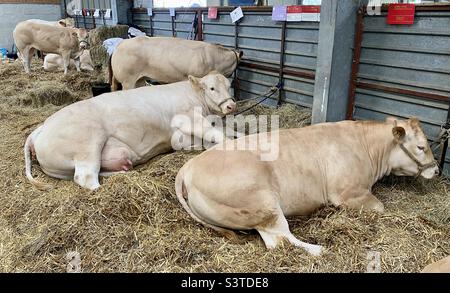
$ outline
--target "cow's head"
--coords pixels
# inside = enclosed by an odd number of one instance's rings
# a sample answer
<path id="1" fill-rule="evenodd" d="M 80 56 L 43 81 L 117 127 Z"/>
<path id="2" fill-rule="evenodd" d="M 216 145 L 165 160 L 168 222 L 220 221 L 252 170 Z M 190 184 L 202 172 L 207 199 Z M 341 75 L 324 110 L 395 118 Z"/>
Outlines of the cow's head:
<path id="1" fill-rule="evenodd" d="M 392 168 L 392 174 L 399 176 L 421 176 L 429 180 L 439 173 L 439 169 L 429 145 L 427 139 L 420 126 L 420 123 L 418 119 L 414 118 L 407 120 L 397 120 L 394 118 L 388 118 L 387 122 L 393 125 L 392 132 L 394 139 L 396 145 L 393 150 L 390 157 L 390 165 Z"/>
<path id="2" fill-rule="evenodd" d="M 77 38 L 79 45 L 80 49 L 83 50 L 88 48 L 89 47 L 88 38 L 88 32 L 86 29 L 82 28 L 75 28 L 73 32 L 72 31 L 73 36 Z"/>
<path id="3" fill-rule="evenodd" d="M 233 98 L 229 93 L 230 87 L 230 83 L 228 79 L 220 73 L 213 71 L 207 75 L 202 78 L 197 78 L 190 75 L 189 80 L 192 86 L 195 90 L 199 91 L 204 100 L 208 107 L 212 112 L 226 114 L 224 115 L 230 114 L 236 111 L 236 104 Z"/>
<path id="4" fill-rule="evenodd" d="M 64 18 L 66 19 L 62 19 L 58 21 L 58 25 L 62 27 L 74 27 L 74 20 L 71 18 Z"/>

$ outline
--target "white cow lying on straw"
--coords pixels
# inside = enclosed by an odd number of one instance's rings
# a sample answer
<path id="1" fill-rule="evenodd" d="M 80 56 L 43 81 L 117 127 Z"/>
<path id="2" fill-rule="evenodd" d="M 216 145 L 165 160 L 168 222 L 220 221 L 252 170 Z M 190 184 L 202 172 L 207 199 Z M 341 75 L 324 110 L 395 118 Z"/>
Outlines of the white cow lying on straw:
<path id="1" fill-rule="evenodd" d="M 47 189 L 51 186 L 41 183 L 32 177 L 30 152 L 35 154 L 43 171 L 50 176 L 74 181 L 81 186 L 93 190 L 100 186 L 98 178 L 100 171 L 117 172 L 130 170 L 134 165 L 145 163 L 154 156 L 171 150 L 173 134 L 180 132 L 189 138 L 193 135 L 209 141 L 221 142 L 225 138 L 222 130 L 212 127 L 210 122 L 203 116 L 193 116 L 194 108 L 202 110 L 204 115 L 211 113 L 225 115 L 235 111 L 236 105 L 229 93 L 230 83 L 223 75 L 213 72 L 200 79 L 189 75 L 189 80 L 166 85 L 139 88 L 131 90 L 108 93 L 67 106 L 51 116 L 40 126 L 31 133 L 27 139 L 24 147 L 26 170 L 26 175 L 33 185 L 41 189 Z M 173 118 L 184 113 L 189 121 Z M 194 122 L 188 119 L 194 117 Z"/>

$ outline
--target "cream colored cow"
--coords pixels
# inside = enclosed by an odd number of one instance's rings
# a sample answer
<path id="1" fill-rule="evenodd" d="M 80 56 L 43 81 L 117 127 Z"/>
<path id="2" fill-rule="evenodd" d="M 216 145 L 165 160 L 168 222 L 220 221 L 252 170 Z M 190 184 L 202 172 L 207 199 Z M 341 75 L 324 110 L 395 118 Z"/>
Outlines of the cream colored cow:
<path id="1" fill-rule="evenodd" d="M 242 57 L 242 53 L 232 49 L 228 49 L 219 45 L 211 44 L 205 42 L 166 37 L 153 37 L 142 36 L 125 40 L 117 46 L 110 60 L 110 77 L 113 90 L 117 90 L 120 82 L 124 89 L 129 89 L 144 85 L 145 78 L 149 78 L 160 83 L 169 83 L 186 80 L 189 75 L 201 77 L 212 71 L 217 71 L 226 76 L 231 75 Z"/>
<path id="2" fill-rule="evenodd" d="M 87 31 L 83 29 L 72 28 L 48 25 L 27 20 L 19 23 L 14 30 L 13 34 L 16 46 L 23 59 L 25 71 L 30 74 L 31 59 L 35 50 L 39 50 L 46 53 L 54 53 L 62 56 L 64 64 L 64 73 L 66 75 L 71 57 L 77 64 L 84 49 L 87 49 L 88 45 L 87 39 L 88 35 Z"/>
<path id="3" fill-rule="evenodd" d="M 27 138 L 24 149 L 26 168 L 26 175 L 33 185 L 41 189 L 46 189 L 50 186 L 41 183 L 32 177 L 30 153 L 34 153 L 43 171 L 50 176 L 68 180 L 72 179 L 81 186 L 92 190 L 100 187 L 98 179 L 99 172 L 115 172 L 126 171 L 138 164 L 144 163 L 156 155 L 172 150 L 172 137 L 175 132 L 191 137 L 191 135 L 210 141 L 219 142 L 225 138 L 223 133 L 218 129 L 214 129 L 204 116 L 194 116 L 194 128 L 190 124 L 191 120 L 174 119 L 183 113 L 189 118 L 192 110 L 196 108 L 202 110 L 204 114 L 215 113 L 222 115 L 235 111 L 236 105 L 229 93 L 230 83 L 224 76 L 216 73 L 211 73 L 200 79 L 191 76 L 188 81 L 103 94 L 92 98 L 69 105 L 52 115 Z"/>
<path id="4" fill-rule="evenodd" d="M 69 67 L 76 68 L 78 71 L 83 70 L 92 71 L 94 70 L 89 50 L 84 50 L 79 58 L 79 62 L 77 63 L 74 59 L 70 59 Z M 44 59 L 43 67 L 45 71 L 60 70 L 64 70 L 64 62 L 62 56 L 57 54 L 47 54 Z M 78 63 L 79 65 L 77 68 Z"/>
<path id="5" fill-rule="evenodd" d="M 422 273 L 450 273 L 450 256 L 449 256 L 445 258 L 439 261 L 438 261 L 426 266 L 422 271 Z"/>
<path id="6" fill-rule="evenodd" d="M 320 124 L 299 129 L 282 130 L 278 132 L 278 159 L 263 161 L 260 157 L 267 145 L 261 134 L 240 138 L 235 141 L 227 141 L 212 148 L 189 161 L 182 167 L 177 176 L 175 186 L 178 199 L 186 211 L 197 221 L 227 235 L 234 234 L 228 229 L 239 230 L 257 230 L 268 248 L 274 248 L 284 239 L 297 246 L 302 247 L 312 254 L 319 255 L 323 247 L 302 242 L 290 232 L 285 216 L 308 215 L 324 204 L 343 205 L 357 209 L 363 208 L 381 212 L 385 211 L 383 205 L 371 192 L 372 185 L 382 177 L 391 173 L 400 176 L 420 176 L 429 179 L 438 174 L 438 168 L 425 136 L 416 118 L 406 121 L 390 120 L 386 122 L 357 122 L 349 121 Z M 243 141 L 257 145 L 254 150 L 237 150 L 234 146 Z"/>

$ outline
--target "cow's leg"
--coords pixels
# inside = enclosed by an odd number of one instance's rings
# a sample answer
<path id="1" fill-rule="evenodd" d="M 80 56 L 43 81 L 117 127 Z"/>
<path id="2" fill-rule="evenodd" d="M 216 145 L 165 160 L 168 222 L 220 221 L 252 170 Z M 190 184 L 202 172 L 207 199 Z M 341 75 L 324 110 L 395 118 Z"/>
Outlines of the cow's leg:
<path id="1" fill-rule="evenodd" d="M 92 190 L 96 189 L 100 186 L 98 178 L 100 169 L 100 164 L 99 159 L 97 162 L 89 161 L 75 161 L 75 166 L 74 181 L 82 187 Z"/>
<path id="2" fill-rule="evenodd" d="M 70 54 L 68 53 L 64 53 L 66 54 L 62 54 L 63 62 L 64 72 L 65 76 L 68 72 L 68 68 L 70 64 Z"/>
<path id="3" fill-rule="evenodd" d="M 122 82 L 122 88 L 123 90 L 134 89 L 136 85 L 136 80 L 129 77 L 128 79 Z"/>
<path id="4" fill-rule="evenodd" d="M 384 210 L 384 204 L 378 200 L 370 191 L 366 190 L 355 190 L 351 191 L 345 192 L 339 196 L 338 202 L 333 202 L 333 204 L 338 205 L 344 205 L 350 208 L 355 209 L 361 209 L 361 208 L 378 212 L 383 214 Z"/>
<path id="5" fill-rule="evenodd" d="M 288 223 L 280 208 L 277 215 L 275 219 L 271 223 L 261 226 L 255 227 L 261 236 L 267 248 L 271 249 L 276 247 L 279 243 L 285 239 L 295 246 L 300 247 L 304 249 L 309 253 L 316 256 L 320 255 L 323 249 L 323 247 L 319 245 L 315 245 L 303 242 L 299 240 L 290 232 L 289 228 Z"/>
<path id="6" fill-rule="evenodd" d="M 80 67 L 81 61 L 80 63 L 80 58 L 76 58 L 78 59 L 74 59 L 74 63 L 77 71 L 79 72 L 81 71 Z"/>
<path id="7" fill-rule="evenodd" d="M 23 51 L 22 53 L 23 57 L 24 66 L 25 72 L 29 74 L 31 71 L 31 61 L 33 54 L 32 56 L 33 49 L 29 47 L 26 47 Z"/>
<path id="8" fill-rule="evenodd" d="M 101 137 L 99 137 L 96 142 L 88 146 L 84 149 L 80 149 L 78 154 L 74 156 L 74 165 L 75 169 L 74 176 L 74 181 L 81 186 L 90 190 L 94 190 L 100 187 L 99 180 L 99 174 L 101 166 L 101 152 L 105 142 L 101 142 Z"/>

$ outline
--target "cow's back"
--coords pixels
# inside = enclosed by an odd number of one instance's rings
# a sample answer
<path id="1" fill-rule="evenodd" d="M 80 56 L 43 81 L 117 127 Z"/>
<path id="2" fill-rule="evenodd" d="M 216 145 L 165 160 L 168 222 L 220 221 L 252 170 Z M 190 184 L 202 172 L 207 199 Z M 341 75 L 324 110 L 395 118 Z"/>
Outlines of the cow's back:
<path id="1" fill-rule="evenodd" d="M 130 75 L 147 76 L 161 83 L 170 83 L 188 79 L 188 75 L 202 77 L 214 69 L 214 60 L 209 60 L 212 45 L 207 43 L 195 41 L 172 38 L 156 37 L 152 38 L 144 36 L 140 36 L 132 39 L 125 40 L 118 45 L 112 57 L 111 63 L 114 75 L 121 83 Z"/>
<path id="2" fill-rule="evenodd" d="M 73 49 L 75 52 L 78 48 L 78 40 L 72 36 L 71 28 L 60 27 L 26 20 L 18 24 L 13 32 L 14 39 L 17 46 L 20 50 L 25 47 L 28 46 L 38 49 L 47 53 L 61 54 L 61 51 Z"/>

